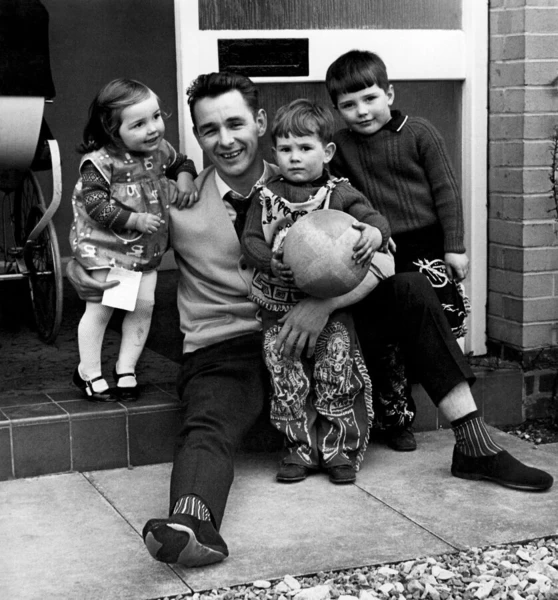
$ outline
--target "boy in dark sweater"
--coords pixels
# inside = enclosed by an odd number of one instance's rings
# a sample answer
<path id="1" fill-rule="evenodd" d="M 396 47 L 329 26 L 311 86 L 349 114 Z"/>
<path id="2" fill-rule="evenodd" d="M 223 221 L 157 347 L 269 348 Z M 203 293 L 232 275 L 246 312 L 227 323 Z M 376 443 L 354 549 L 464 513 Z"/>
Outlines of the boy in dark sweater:
<path id="1" fill-rule="evenodd" d="M 385 64 L 375 53 L 353 50 L 341 56 L 329 66 L 326 76 L 326 85 L 331 99 L 348 127 L 334 136 L 338 150 L 332 161 L 332 172 L 349 179 L 389 221 L 392 233 L 391 247 L 394 251 L 396 272 L 419 271 L 426 276 L 436 291 L 453 332 L 458 338 L 466 334 L 465 319 L 469 311 L 469 304 L 460 282 L 467 276 L 469 263 L 464 244 L 464 230 L 461 200 L 458 187 L 442 137 L 430 122 L 420 117 L 410 117 L 390 108 L 394 100 L 394 89 L 389 82 Z M 399 394 L 412 405 L 408 384 L 401 366 L 401 359 L 396 348 L 392 348 L 377 361 L 378 375 L 375 385 L 379 417 L 390 432 L 391 446 L 400 449 L 413 444 L 407 424 L 390 422 L 389 415 L 381 415 L 381 405 L 394 403 L 393 396 Z"/>
<path id="2" fill-rule="evenodd" d="M 387 244 L 389 233 L 387 222 L 347 180 L 331 178 L 325 167 L 336 151 L 333 143 L 334 121 L 330 111 L 305 99 L 301 99 L 279 108 L 272 126 L 272 139 L 280 175 L 261 188 L 249 210 L 242 240 L 243 251 L 248 263 L 255 267 L 251 297 L 261 308 L 264 338 L 264 357 L 272 382 L 271 419 L 274 426 L 285 435 L 288 452 L 279 469 L 277 480 L 283 482 L 301 481 L 313 470 L 326 469 L 332 483 L 349 483 L 353 481 L 367 444 L 372 414 L 370 381 L 361 356 L 351 317 L 347 311 L 335 311 L 317 340 L 315 356 L 294 360 L 275 347 L 284 316 L 306 295 L 294 286 L 292 270 L 282 262 L 282 243 L 291 225 L 299 218 L 315 210 L 332 209 L 346 212 L 358 220 L 353 226 L 362 233 L 354 249 L 353 259 L 365 269 L 373 258 L 370 277 L 385 278 L 393 273 L 392 256 L 375 251 Z"/>

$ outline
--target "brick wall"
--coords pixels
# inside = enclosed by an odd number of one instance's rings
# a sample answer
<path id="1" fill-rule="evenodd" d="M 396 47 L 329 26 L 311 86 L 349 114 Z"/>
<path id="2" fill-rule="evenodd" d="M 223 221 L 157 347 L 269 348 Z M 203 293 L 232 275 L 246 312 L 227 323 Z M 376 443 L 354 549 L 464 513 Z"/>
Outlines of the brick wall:
<path id="1" fill-rule="evenodd" d="M 551 153 L 554 131 L 558 123 L 558 0 L 490 0 L 489 141 L 489 252 L 487 321 L 489 348 L 505 357 L 532 356 L 542 349 L 558 350 L 558 224 L 555 204 L 551 192 Z"/>

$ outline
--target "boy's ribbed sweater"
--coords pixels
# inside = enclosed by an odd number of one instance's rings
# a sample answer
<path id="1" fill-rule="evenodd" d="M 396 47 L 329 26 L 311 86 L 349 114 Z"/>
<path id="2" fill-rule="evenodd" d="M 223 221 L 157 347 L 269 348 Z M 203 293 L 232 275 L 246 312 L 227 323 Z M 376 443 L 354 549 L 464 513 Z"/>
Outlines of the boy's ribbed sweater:
<path id="1" fill-rule="evenodd" d="M 337 132 L 334 139 L 337 149 L 331 164 L 331 170 L 336 175 L 345 177 L 368 198 L 374 207 L 388 219 L 393 236 L 419 230 L 439 223 L 444 233 L 444 252 L 465 253 L 462 205 L 458 187 L 443 139 L 431 123 L 421 117 L 406 117 L 398 111 L 392 111 L 392 119 L 373 136 L 363 136 L 346 129 Z"/>

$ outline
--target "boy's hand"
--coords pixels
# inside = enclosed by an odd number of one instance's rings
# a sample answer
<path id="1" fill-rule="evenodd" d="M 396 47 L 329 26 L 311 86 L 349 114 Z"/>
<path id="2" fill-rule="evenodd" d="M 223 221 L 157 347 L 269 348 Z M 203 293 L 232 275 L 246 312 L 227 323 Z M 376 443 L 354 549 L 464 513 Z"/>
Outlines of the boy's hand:
<path id="1" fill-rule="evenodd" d="M 198 200 L 198 191 L 195 185 L 193 177 L 190 173 L 183 172 L 178 175 L 176 184 L 178 189 L 178 194 L 172 202 L 179 210 L 193 206 Z"/>
<path id="2" fill-rule="evenodd" d="M 381 232 L 377 228 L 364 223 L 357 222 L 352 225 L 354 229 L 361 230 L 361 235 L 359 240 L 356 244 L 353 249 L 354 252 L 352 257 L 358 265 L 366 266 L 372 258 L 375 251 L 379 249 L 382 243 L 382 239 Z"/>
<path id="3" fill-rule="evenodd" d="M 271 263 L 271 270 L 274 276 L 280 279 L 285 283 L 290 284 L 294 283 L 294 276 L 289 266 L 282 262 L 283 255 L 282 251 L 280 252 L 274 252 L 272 256 Z"/>
<path id="4" fill-rule="evenodd" d="M 388 240 L 387 245 L 387 249 L 393 254 L 395 254 L 397 249 L 396 244 L 391 236 Z"/>
<path id="5" fill-rule="evenodd" d="M 163 219 L 159 216 L 154 214 L 148 213 L 137 213 L 137 219 L 134 228 L 139 231 L 143 233 L 154 233 L 160 226 L 163 222 Z"/>
<path id="6" fill-rule="evenodd" d="M 465 253 L 445 253 L 444 258 L 447 274 L 450 280 L 454 280 L 459 283 L 467 277 L 469 268 L 469 259 Z"/>

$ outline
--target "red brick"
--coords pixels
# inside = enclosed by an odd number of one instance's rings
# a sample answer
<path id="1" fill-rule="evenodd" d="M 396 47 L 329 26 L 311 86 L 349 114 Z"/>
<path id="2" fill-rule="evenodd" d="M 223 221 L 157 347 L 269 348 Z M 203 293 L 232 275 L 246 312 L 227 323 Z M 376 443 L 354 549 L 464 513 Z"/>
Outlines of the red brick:
<path id="1" fill-rule="evenodd" d="M 495 114 L 504 113 L 502 114 L 523 113 L 525 110 L 525 97 L 526 91 L 522 88 L 491 88 L 489 92 L 489 110 Z"/>
<path id="2" fill-rule="evenodd" d="M 554 6 L 555 7 L 544 8 L 527 8 L 524 13 L 524 27 L 523 31 L 528 31 L 532 33 L 555 33 L 558 29 L 558 7 Z M 512 26 L 517 26 L 517 18 L 514 22 L 512 19 Z"/>
<path id="3" fill-rule="evenodd" d="M 542 86 L 551 85 L 557 74 L 558 70 L 558 61 L 554 60 L 554 61 L 545 60 L 545 61 L 538 60 L 536 61 L 529 61 L 524 64 L 523 75 L 523 80 L 526 86 Z M 558 36 L 552 36 L 555 38 L 554 43 L 558 45 Z M 510 71 L 509 76 L 511 76 L 515 71 Z"/>
<path id="4" fill-rule="evenodd" d="M 554 86 L 547 86 L 543 88 L 528 88 L 525 90 L 524 103 L 524 112 L 558 112 L 558 95 Z M 516 106 L 516 99 L 514 99 L 511 105 Z M 511 112 L 516 112 L 512 110 Z"/>
<path id="5" fill-rule="evenodd" d="M 515 87 L 525 85 L 525 63 L 522 61 L 516 61 L 512 62 L 491 62 L 489 69 L 489 85 L 494 88 L 507 87 Z"/>
<path id="6" fill-rule="evenodd" d="M 546 323 L 525 325 L 523 329 L 521 347 L 525 349 L 541 348 L 550 346 L 556 344 L 556 339 L 555 323 Z"/>
<path id="7" fill-rule="evenodd" d="M 494 167 L 489 170 L 488 186 L 490 193 L 496 192 L 521 193 L 524 191 L 524 184 L 523 169 L 519 167 Z"/>
<path id="8" fill-rule="evenodd" d="M 523 186 L 522 191 L 530 194 L 551 193 L 550 170 L 550 156 L 549 158 L 549 163 L 548 167 L 529 168 L 525 167 L 523 170 Z"/>
<path id="9" fill-rule="evenodd" d="M 511 221 L 530 220 L 556 219 L 555 203 L 548 193 L 537 195 L 522 195 L 491 193 L 489 196 L 489 218 L 495 218 L 503 220 L 513 220 Z"/>
<path id="10" fill-rule="evenodd" d="M 525 11 L 521 9 L 509 8 L 511 9 L 506 8 L 505 10 L 490 11 L 490 22 L 489 27 L 491 32 L 495 34 L 509 34 L 521 32 L 525 31 Z"/>
<path id="11" fill-rule="evenodd" d="M 525 139 L 546 139 L 544 140 L 552 139 L 553 132 L 556 125 L 556 114 L 545 114 L 541 115 L 524 115 L 524 135 Z"/>
<path id="12" fill-rule="evenodd" d="M 523 241 L 522 246 L 526 248 L 535 247 L 541 247 L 554 246 L 558 245 L 558 240 L 556 232 L 556 223 L 552 221 L 548 223 L 525 223 L 523 227 Z"/>
<path id="13" fill-rule="evenodd" d="M 491 241 L 490 241 L 488 249 L 489 261 L 489 266 L 506 270 L 523 273 L 524 267 L 524 248 L 514 248 L 507 246 L 496 244 Z M 542 270 L 549 270 L 547 269 L 539 269 Z"/>
<path id="14" fill-rule="evenodd" d="M 523 261 L 523 272 L 532 272 L 551 271 L 558 270 L 558 248 L 532 248 L 524 250 Z"/>
<path id="15" fill-rule="evenodd" d="M 523 247 L 523 226 L 522 222 L 506 221 L 493 219 L 489 219 L 488 224 L 488 236 L 491 243 L 497 243 L 508 246 Z"/>
<path id="16" fill-rule="evenodd" d="M 523 37 L 525 46 L 525 57 L 531 59 L 556 59 L 556 49 L 558 46 L 558 36 L 556 33 L 544 35 L 536 35 L 530 32 Z M 552 2 L 556 0 L 548 0 Z"/>
<path id="17" fill-rule="evenodd" d="M 547 273 L 540 273 L 536 274 L 523 274 L 522 278 L 523 284 L 523 293 L 524 297 L 529 298 L 550 296 L 554 296 L 554 278 L 553 274 Z"/>
<path id="18" fill-rule="evenodd" d="M 523 273 L 511 272 L 506 270 L 491 268 L 488 273 L 488 287 L 490 291 L 510 296 L 521 297 L 523 296 Z M 490 311 L 494 314 L 494 310 Z"/>
<path id="19" fill-rule="evenodd" d="M 522 141 L 499 141 L 497 142 L 489 142 L 489 166 L 522 166 L 524 161 L 523 153 L 524 145 Z"/>
<path id="20" fill-rule="evenodd" d="M 508 115 L 497 115 L 489 114 L 489 140 L 513 140 L 522 139 L 524 134 L 524 115 L 520 114 Z"/>
<path id="21" fill-rule="evenodd" d="M 488 315 L 487 320 L 487 327 L 488 337 L 493 340 L 504 342 L 518 348 L 522 348 L 523 334 L 521 325 L 519 323 L 511 322 L 500 317 Z"/>
<path id="22" fill-rule="evenodd" d="M 491 291 L 488 293 L 487 306 L 487 315 L 493 315 L 491 316 L 501 317 L 503 313 L 502 302 L 504 295 Z"/>
<path id="23" fill-rule="evenodd" d="M 523 299 L 523 306 L 522 323 L 537 323 L 549 321 L 555 321 L 558 317 L 558 302 L 556 302 L 556 298 L 552 297 L 552 298 Z"/>
<path id="24" fill-rule="evenodd" d="M 537 166 L 550 167 L 552 154 L 551 153 L 553 145 L 552 140 L 533 140 L 525 141 L 523 147 L 523 161 L 525 166 Z M 558 71 L 558 63 L 557 65 L 557 73 Z"/>

